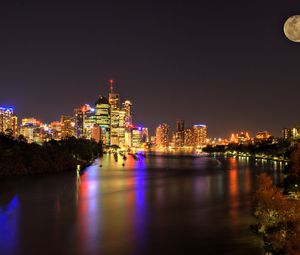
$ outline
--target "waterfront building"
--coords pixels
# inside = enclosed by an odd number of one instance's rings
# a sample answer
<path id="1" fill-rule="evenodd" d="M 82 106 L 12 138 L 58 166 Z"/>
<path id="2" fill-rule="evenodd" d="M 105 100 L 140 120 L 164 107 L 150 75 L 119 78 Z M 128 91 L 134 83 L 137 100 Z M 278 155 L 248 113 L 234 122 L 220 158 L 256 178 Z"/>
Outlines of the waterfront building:
<path id="1" fill-rule="evenodd" d="M 14 115 L 14 113 L 13 108 L 9 107 L 0 107 L 0 133 L 3 133 L 11 135 L 14 137 L 17 137 L 18 135 L 18 119 L 16 115 Z"/>
<path id="2" fill-rule="evenodd" d="M 224 145 L 228 145 L 229 142 L 228 139 L 218 138 L 208 138 L 207 141 L 207 145 L 213 146 Z"/>
<path id="3" fill-rule="evenodd" d="M 136 148 L 136 149 L 141 148 L 142 142 L 142 128 L 140 127 L 133 127 L 132 130 L 132 134 L 131 139 L 132 137 L 131 146 L 131 147 Z"/>
<path id="4" fill-rule="evenodd" d="M 196 149 L 200 149 L 206 146 L 207 130 L 207 126 L 205 125 L 200 124 L 198 125 L 194 125 L 193 128 L 194 147 Z"/>
<path id="5" fill-rule="evenodd" d="M 62 128 L 61 135 L 62 139 L 64 139 L 70 137 L 75 136 L 74 128 L 75 124 L 74 119 L 72 117 L 64 115 L 61 115 L 61 120 Z"/>
<path id="6" fill-rule="evenodd" d="M 104 145 L 110 145 L 110 139 L 111 119 L 111 107 L 109 102 L 107 98 L 102 96 L 99 96 L 99 97 L 95 104 L 95 123 L 99 125 L 101 129 L 101 139 Z"/>
<path id="7" fill-rule="evenodd" d="M 111 111 L 111 145 L 117 145 L 121 147 L 123 147 L 125 144 L 125 116 L 126 114 L 124 110 L 116 109 L 112 110 Z"/>
<path id="8" fill-rule="evenodd" d="M 242 131 L 239 133 L 232 133 L 229 140 L 231 142 L 229 143 L 243 144 L 251 142 L 251 137 L 249 133 L 250 132 L 246 132 Z"/>
<path id="9" fill-rule="evenodd" d="M 182 148 L 184 145 L 184 120 L 177 120 L 176 123 L 176 130 L 174 134 L 174 146 L 177 148 Z"/>
<path id="10" fill-rule="evenodd" d="M 188 128 L 184 130 L 184 147 L 186 148 L 190 148 L 194 147 L 194 141 L 193 130 L 190 128 Z"/>
<path id="11" fill-rule="evenodd" d="M 168 148 L 169 144 L 169 130 L 170 130 L 168 125 L 164 123 L 162 124 L 160 124 L 156 129 L 156 145 L 157 149 L 163 149 L 163 150 Z"/>
<path id="12" fill-rule="evenodd" d="M 295 140 L 300 138 L 300 127 L 296 126 L 297 127 L 288 128 L 284 128 L 282 131 L 282 135 L 284 139 L 286 139 Z"/>
<path id="13" fill-rule="evenodd" d="M 255 140 L 260 141 L 268 140 L 271 136 L 271 134 L 267 131 L 261 131 L 257 133 L 255 137 Z"/>

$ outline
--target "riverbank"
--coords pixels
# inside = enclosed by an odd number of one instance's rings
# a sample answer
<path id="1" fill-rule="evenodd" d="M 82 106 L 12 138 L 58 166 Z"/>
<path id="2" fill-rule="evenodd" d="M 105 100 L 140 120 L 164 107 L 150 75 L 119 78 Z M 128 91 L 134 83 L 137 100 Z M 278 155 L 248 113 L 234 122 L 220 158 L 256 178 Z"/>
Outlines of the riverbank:
<path id="1" fill-rule="evenodd" d="M 28 143 L 22 140 L 17 140 L 8 136 L 0 135 L 0 177 L 3 176 L 30 175 L 48 173 L 54 173 L 68 171 L 76 171 L 76 169 L 82 169 L 88 165 L 97 157 L 102 153 L 102 149 L 101 144 L 98 144 L 94 141 L 82 139 L 77 139 L 72 137 L 64 140 L 58 141 L 51 140 L 51 141 L 44 143 L 40 145 L 35 143 Z"/>

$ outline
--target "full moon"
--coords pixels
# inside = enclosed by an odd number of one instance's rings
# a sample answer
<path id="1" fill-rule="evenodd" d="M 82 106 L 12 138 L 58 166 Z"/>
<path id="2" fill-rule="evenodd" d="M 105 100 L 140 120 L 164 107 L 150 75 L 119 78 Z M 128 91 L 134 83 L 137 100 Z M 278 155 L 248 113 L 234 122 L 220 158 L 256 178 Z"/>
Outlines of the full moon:
<path id="1" fill-rule="evenodd" d="M 292 41 L 295 42 L 300 42 L 300 15 L 296 15 L 289 17 L 286 21 L 284 25 L 284 32 L 287 38 Z"/>

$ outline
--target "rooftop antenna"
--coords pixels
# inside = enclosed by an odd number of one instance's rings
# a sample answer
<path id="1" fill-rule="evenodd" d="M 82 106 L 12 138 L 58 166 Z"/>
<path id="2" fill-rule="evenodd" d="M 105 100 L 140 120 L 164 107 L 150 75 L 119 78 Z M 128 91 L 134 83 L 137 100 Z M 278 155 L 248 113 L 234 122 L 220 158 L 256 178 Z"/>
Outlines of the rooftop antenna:
<path id="1" fill-rule="evenodd" d="M 113 93 L 113 86 L 114 80 L 112 79 L 109 80 L 110 86 L 110 93 Z"/>

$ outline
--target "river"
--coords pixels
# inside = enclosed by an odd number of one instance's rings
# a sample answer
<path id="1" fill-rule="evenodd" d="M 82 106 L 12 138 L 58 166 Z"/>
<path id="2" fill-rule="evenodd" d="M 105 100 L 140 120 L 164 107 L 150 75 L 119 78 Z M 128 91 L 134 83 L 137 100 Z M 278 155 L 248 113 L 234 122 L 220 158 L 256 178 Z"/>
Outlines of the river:
<path id="1" fill-rule="evenodd" d="M 244 158 L 207 158 L 151 156 L 142 157 L 137 161 L 129 156 L 123 167 L 121 157 L 117 163 L 111 155 L 105 155 L 102 160 L 97 160 L 79 176 L 73 173 L 7 178 L 0 180 L 0 255 L 13 254 L 126 254 L 241 254 L 245 255 L 262 254 L 262 242 L 250 230 L 249 225 L 256 221 L 252 216 L 252 195 L 256 187 L 256 176 L 263 171 L 268 171 L 276 184 L 281 180 L 283 164 L 278 162 L 268 162 L 264 160 L 251 160 Z"/>

